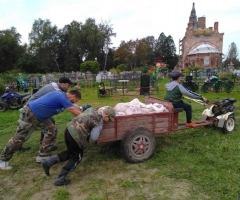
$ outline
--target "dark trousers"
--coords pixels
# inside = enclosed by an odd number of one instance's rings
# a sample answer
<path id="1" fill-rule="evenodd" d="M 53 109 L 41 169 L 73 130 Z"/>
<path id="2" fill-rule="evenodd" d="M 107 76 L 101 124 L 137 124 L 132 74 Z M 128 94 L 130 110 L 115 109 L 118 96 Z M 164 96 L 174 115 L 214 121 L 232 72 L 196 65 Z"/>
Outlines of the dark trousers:
<path id="1" fill-rule="evenodd" d="M 182 101 L 179 102 L 175 104 L 173 104 L 174 109 L 175 108 L 183 108 L 186 113 L 186 119 L 187 123 L 191 123 L 192 117 L 192 107 L 191 105 L 186 103 Z"/>
<path id="2" fill-rule="evenodd" d="M 64 162 L 64 161 L 68 160 L 68 161 L 63 168 L 64 169 L 70 172 L 71 171 L 75 168 L 81 160 L 83 156 L 83 150 L 79 147 L 77 143 L 72 137 L 67 128 L 66 127 L 64 134 L 65 142 L 67 149 L 67 150 L 62 152 L 58 154 L 60 161 L 60 162 Z"/>

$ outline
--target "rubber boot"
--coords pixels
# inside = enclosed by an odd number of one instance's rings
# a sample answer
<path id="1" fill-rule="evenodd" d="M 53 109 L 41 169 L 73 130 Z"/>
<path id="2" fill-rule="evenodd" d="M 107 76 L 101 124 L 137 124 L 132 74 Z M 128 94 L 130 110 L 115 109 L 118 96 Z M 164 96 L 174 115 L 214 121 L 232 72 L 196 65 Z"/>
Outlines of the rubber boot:
<path id="1" fill-rule="evenodd" d="M 70 171 L 68 171 L 63 168 L 62 168 L 59 173 L 57 178 L 54 183 L 55 187 L 56 186 L 68 185 L 70 182 L 70 180 L 69 179 L 65 179 L 65 178 L 69 172 Z"/>
<path id="2" fill-rule="evenodd" d="M 50 175 L 49 171 L 51 166 L 53 166 L 55 164 L 60 162 L 59 156 L 56 154 L 52 156 L 47 159 L 42 161 L 42 165 L 45 173 L 48 177 Z"/>

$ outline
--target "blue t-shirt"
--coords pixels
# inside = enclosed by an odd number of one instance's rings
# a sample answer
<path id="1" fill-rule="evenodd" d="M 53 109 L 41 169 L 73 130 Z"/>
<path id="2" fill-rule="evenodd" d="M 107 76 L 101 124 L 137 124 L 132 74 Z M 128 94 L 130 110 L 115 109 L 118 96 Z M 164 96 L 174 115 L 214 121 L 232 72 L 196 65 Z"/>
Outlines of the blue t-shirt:
<path id="1" fill-rule="evenodd" d="M 29 103 L 28 105 L 32 111 L 35 115 L 38 120 L 42 122 L 43 121 L 59 113 L 65 111 L 63 110 L 70 107 L 73 105 L 70 100 L 67 99 L 66 94 L 67 93 L 57 92 L 59 91 L 55 91 L 48 93 L 39 98 L 34 101 Z"/>

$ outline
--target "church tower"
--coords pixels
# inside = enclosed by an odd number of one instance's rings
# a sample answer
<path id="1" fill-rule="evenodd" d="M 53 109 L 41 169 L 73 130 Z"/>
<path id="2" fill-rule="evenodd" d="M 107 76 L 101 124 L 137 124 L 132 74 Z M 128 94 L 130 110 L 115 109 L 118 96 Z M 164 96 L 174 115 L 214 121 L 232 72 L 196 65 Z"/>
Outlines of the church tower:
<path id="1" fill-rule="evenodd" d="M 213 27 L 206 28 L 206 17 L 201 17 L 197 18 L 195 7 L 195 3 L 193 3 L 192 9 L 190 15 L 184 38 L 180 40 L 179 61 L 179 65 L 182 69 L 186 69 L 186 68 L 195 66 L 199 66 L 207 68 L 216 68 L 221 66 L 222 59 L 222 55 L 223 37 L 224 33 L 218 33 L 218 26 L 219 26 L 218 22 L 214 22 L 214 30 Z"/>

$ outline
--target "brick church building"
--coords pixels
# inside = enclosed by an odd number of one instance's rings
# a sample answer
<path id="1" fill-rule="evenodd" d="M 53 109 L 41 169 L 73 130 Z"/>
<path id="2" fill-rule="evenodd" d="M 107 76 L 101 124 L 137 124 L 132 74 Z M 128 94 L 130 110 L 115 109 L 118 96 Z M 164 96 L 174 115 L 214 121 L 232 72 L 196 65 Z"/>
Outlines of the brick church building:
<path id="1" fill-rule="evenodd" d="M 201 17 L 197 18 L 196 14 L 195 5 L 193 2 L 191 13 L 189 19 L 188 26 L 187 26 L 184 38 L 179 42 L 179 54 L 180 56 L 178 66 L 184 69 L 190 67 L 197 66 L 201 66 L 206 68 L 216 68 L 220 66 L 222 61 L 222 57 L 223 37 L 224 33 L 219 33 L 218 28 L 220 23 L 215 22 L 213 27 L 206 28 L 206 17 Z"/>

